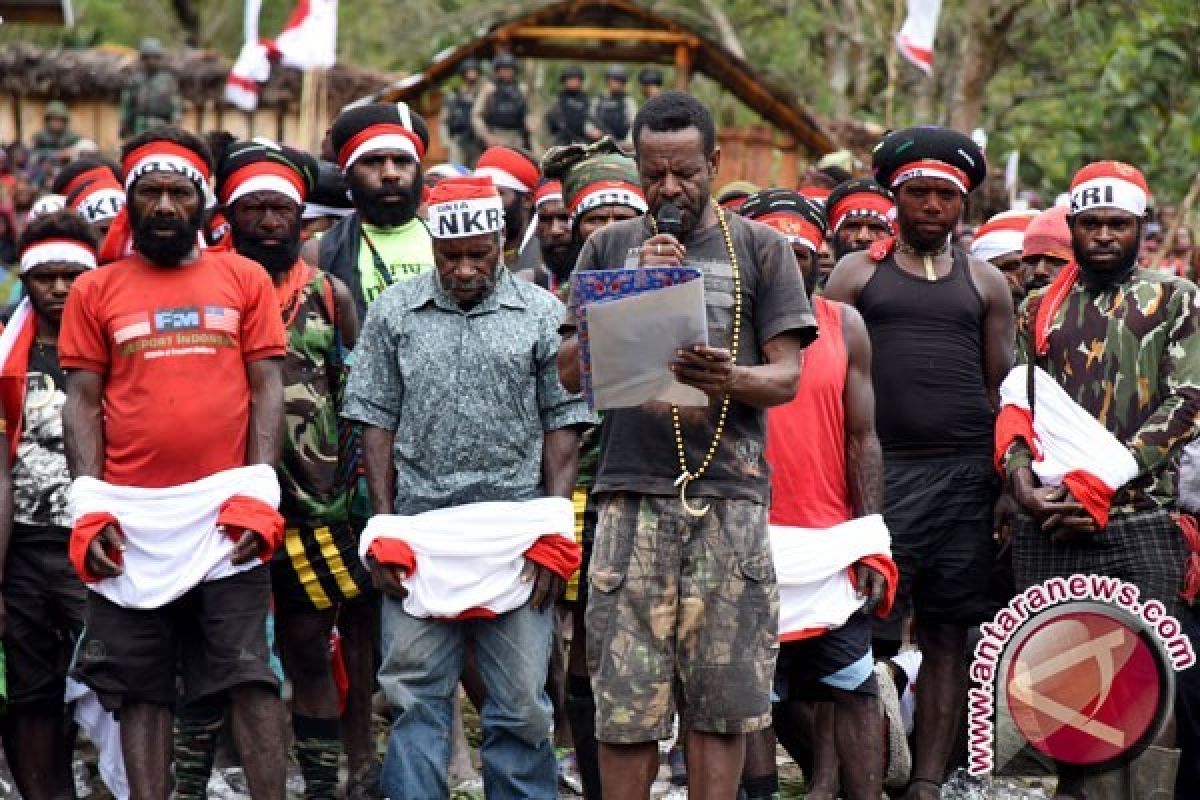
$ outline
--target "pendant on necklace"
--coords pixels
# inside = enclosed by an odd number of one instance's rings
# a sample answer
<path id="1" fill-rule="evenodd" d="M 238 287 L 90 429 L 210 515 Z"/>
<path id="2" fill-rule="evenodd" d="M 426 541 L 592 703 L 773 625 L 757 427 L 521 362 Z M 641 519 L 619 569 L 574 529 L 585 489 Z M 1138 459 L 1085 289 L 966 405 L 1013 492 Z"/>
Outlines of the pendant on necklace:
<path id="1" fill-rule="evenodd" d="M 923 257 L 923 261 L 927 280 L 933 282 L 937 280 L 937 274 L 932 257 L 926 253 Z"/>
<path id="2" fill-rule="evenodd" d="M 676 481 L 676 485 L 680 486 L 680 497 L 681 503 L 686 513 L 693 518 L 700 518 L 705 516 L 709 511 L 711 507 L 708 503 L 695 509 L 689 505 L 686 494 L 688 485 L 693 479 L 691 475 L 685 470 Z"/>

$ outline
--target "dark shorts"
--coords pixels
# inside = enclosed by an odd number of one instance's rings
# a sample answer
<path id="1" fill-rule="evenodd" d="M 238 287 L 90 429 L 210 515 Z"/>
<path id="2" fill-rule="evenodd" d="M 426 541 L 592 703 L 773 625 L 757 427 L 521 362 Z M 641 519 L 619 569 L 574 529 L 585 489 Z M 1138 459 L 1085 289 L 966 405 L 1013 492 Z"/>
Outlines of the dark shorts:
<path id="1" fill-rule="evenodd" d="M 902 458 L 887 456 L 885 460 L 885 519 L 891 534 L 892 557 L 899 569 L 900 581 L 893 610 L 888 619 L 875 627 L 881 638 L 899 638 L 899 623 L 912 609 L 920 622 L 971 625 L 984 621 L 995 611 L 988 587 L 995 557 L 993 515 L 999 482 L 989 456 L 958 456 L 931 458 Z"/>
<path id="2" fill-rule="evenodd" d="M 879 693 L 873 672 L 874 662 L 871 646 L 873 627 L 871 618 L 860 614 L 853 614 L 846 624 L 819 636 L 781 644 L 776 672 L 775 690 L 780 699 L 789 701 L 829 699 L 829 688 L 873 696 Z"/>
<path id="3" fill-rule="evenodd" d="M 152 610 L 126 609 L 93 592 L 88 593 L 86 629 L 78 649 L 75 676 L 97 693 L 103 706 L 113 712 L 128 702 L 174 706 L 178 700 L 187 705 L 244 684 L 263 684 L 277 689 L 279 683 L 268 661 L 267 617 L 270 600 L 270 578 L 266 568 L 257 568 L 215 581 L 202 583 L 168 605 Z M 182 695 L 175 680 L 178 673 L 182 678 Z"/>
<path id="4" fill-rule="evenodd" d="M 287 525 L 284 542 L 277 550 L 271 562 L 272 589 L 277 606 L 294 611 L 324 611 L 361 596 L 371 584 L 370 576 L 358 555 L 358 539 L 348 522 L 320 527 Z"/>
<path id="5" fill-rule="evenodd" d="M 637 743 L 669 738 L 678 709 L 689 728 L 704 733 L 738 734 L 762 730 L 770 725 L 770 699 L 777 652 L 778 596 L 768 540 L 766 507 L 750 500 L 702 498 L 712 509 L 701 518 L 687 516 L 678 496 L 653 496 L 619 493 L 600 497 L 595 543 L 590 569 L 586 618 L 588 663 L 597 707 L 597 739 L 612 743 Z"/>
<path id="6" fill-rule="evenodd" d="M 65 682 L 74 648 L 83 626 L 87 591 L 68 561 L 65 530 L 61 541 L 29 543 L 14 541 L 7 554 L 3 594 L 8 616 L 7 628 L 3 641 L 6 663 L 9 705 L 48 707 L 61 711 L 64 702 Z"/>
<path id="7" fill-rule="evenodd" d="M 1079 543 L 1054 543 L 1031 517 L 1021 514 L 1014 520 L 1013 541 L 1013 565 L 1018 591 L 1053 577 L 1068 577 L 1074 574 L 1094 574 L 1117 578 L 1137 586 L 1143 599 L 1158 599 L 1177 620 L 1184 614 L 1185 606 L 1178 593 L 1182 590 L 1187 561 L 1187 552 L 1182 533 L 1168 511 L 1155 510 L 1131 514 L 1112 514 L 1107 527 Z"/>

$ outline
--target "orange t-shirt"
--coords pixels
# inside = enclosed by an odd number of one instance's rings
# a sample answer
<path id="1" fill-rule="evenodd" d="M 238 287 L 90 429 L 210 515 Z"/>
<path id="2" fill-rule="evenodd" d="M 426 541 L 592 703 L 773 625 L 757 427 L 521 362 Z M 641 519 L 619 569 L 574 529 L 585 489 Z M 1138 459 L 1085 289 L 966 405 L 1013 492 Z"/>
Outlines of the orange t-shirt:
<path id="1" fill-rule="evenodd" d="M 183 267 L 158 267 L 136 254 L 80 276 L 68 296 L 58 345 L 63 368 L 88 370 L 104 376 L 104 479 L 112 484 L 153 488 L 179 485 L 231 468 L 244 466 L 250 414 L 250 393 L 246 365 L 259 359 L 284 356 L 286 339 L 272 282 L 260 265 L 234 253 L 203 251 L 197 260 Z"/>

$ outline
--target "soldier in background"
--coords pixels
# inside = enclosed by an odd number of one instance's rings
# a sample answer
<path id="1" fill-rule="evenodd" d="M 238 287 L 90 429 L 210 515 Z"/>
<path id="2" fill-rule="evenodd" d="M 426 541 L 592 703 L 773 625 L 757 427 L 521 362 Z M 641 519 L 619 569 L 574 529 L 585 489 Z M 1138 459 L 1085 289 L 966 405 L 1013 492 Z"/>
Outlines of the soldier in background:
<path id="1" fill-rule="evenodd" d="M 163 64 L 164 51 L 161 42 L 155 38 L 144 38 L 139 45 L 140 68 L 131 75 L 122 91 L 120 102 L 120 137 L 124 139 L 158 127 L 178 124 L 182 116 L 182 99 L 176 78 Z"/>
<path id="2" fill-rule="evenodd" d="M 500 53 L 492 61 L 494 82 L 484 86 L 478 95 L 473 106 L 471 118 L 473 130 L 486 147 L 501 146 L 516 147 L 528 150 L 531 145 L 530 139 L 532 130 L 526 93 L 517 82 L 517 62 L 511 54 Z"/>
<path id="3" fill-rule="evenodd" d="M 662 71 L 657 68 L 649 67 L 640 70 L 638 78 L 642 93 L 645 100 L 649 100 L 657 95 L 663 90 L 664 78 Z"/>
<path id="4" fill-rule="evenodd" d="M 590 138 L 597 140 L 605 136 L 611 136 L 624 150 L 631 151 L 633 147 L 632 136 L 632 122 L 638 110 L 636 101 L 627 93 L 628 74 L 622 65 L 612 65 L 607 69 L 605 74 L 608 92 L 598 96 L 593 100 L 591 118 L 588 131 Z"/>
<path id="5" fill-rule="evenodd" d="M 472 168 L 485 147 L 472 128 L 472 109 L 483 85 L 481 68 L 477 59 L 469 58 L 463 61 L 459 69 L 461 84 L 445 95 L 440 119 L 442 138 L 446 144 L 450 162 Z"/>
<path id="6" fill-rule="evenodd" d="M 578 65 L 569 65 L 563 69 L 560 75 L 561 87 L 554 104 L 546 114 L 546 127 L 551 144 L 561 146 L 586 143 L 590 141 L 587 132 L 591 101 L 584 90 L 584 70 Z"/>

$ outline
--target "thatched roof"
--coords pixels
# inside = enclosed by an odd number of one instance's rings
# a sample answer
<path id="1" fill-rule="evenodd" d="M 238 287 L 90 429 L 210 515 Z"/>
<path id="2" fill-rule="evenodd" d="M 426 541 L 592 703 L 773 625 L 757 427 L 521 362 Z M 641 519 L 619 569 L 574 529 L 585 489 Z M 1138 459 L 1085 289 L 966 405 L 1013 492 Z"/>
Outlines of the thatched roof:
<path id="1" fill-rule="evenodd" d="M 756 69 L 696 25 L 627 0 L 546 0 L 529 4 L 517 4 L 500 19 L 495 20 L 467 42 L 436 55 L 432 63 L 423 70 L 362 98 L 363 103 L 378 99 L 414 101 L 455 75 L 459 65 L 467 58 L 488 58 L 504 50 L 520 57 L 617 62 L 676 64 L 680 55 L 686 56 L 689 71 L 708 75 L 771 124 L 790 135 L 800 147 L 812 154 L 824 154 L 840 146 L 790 87 Z"/>
<path id="2" fill-rule="evenodd" d="M 0 91 L 44 99 L 61 99 L 65 101 L 117 100 L 127 77 L 137 66 L 137 52 L 123 48 L 67 49 L 44 49 L 27 44 L 17 43 L 0 47 Z M 193 104 L 220 102 L 230 65 L 219 54 L 208 51 L 188 50 L 167 54 L 166 65 L 177 75 L 185 100 Z M 376 91 L 394 81 L 396 76 L 337 64 L 331 69 L 327 80 L 329 107 L 336 109 L 358 97 Z M 268 107 L 299 103 L 302 73 L 295 69 L 276 67 L 261 94 L 261 105 Z"/>

